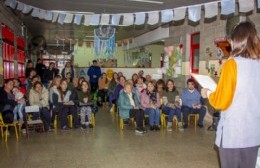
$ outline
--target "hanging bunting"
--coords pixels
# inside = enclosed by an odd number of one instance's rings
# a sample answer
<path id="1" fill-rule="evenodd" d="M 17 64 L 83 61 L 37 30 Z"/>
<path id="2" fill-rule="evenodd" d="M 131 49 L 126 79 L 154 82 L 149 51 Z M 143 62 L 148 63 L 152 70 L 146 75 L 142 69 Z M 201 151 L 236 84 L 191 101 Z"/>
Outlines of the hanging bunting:
<path id="1" fill-rule="evenodd" d="M 133 25 L 134 21 L 134 18 L 133 13 L 126 13 L 128 14 L 123 14 L 123 21 L 122 25 L 124 26 L 128 26 Z"/>
<path id="2" fill-rule="evenodd" d="M 82 18 L 83 15 L 81 14 L 76 14 L 74 18 L 74 24 L 79 25 L 80 25 Z"/>
<path id="3" fill-rule="evenodd" d="M 27 14 L 31 12 L 32 8 L 33 7 L 25 4 L 24 4 L 22 12 L 23 14 Z"/>
<path id="4" fill-rule="evenodd" d="M 235 0 L 221 0 L 221 14 L 224 15 L 229 15 L 235 13 Z"/>
<path id="5" fill-rule="evenodd" d="M 59 16 L 59 14 L 57 13 L 53 13 L 53 17 L 52 22 L 56 22 Z"/>
<path id="6" fill-rule="evenodd" d="M 72 22 L 74 15 L 73 14 L 69 14 L 67 13 L 64 20 L 64 23 L 72 23 Z"/>
<path id="7" fill-rule="evenodd" d="M 148 12 L 148 19 L 147 24 L 151 25 L 155 25 L 156 24 L 159 22 L 159 11 L 154 11 L 152 12 Z"/>
<path id="8" fill-rule="evenodd" d="M 111 25 L 116 25 L 114 26 L 119 25 L 120 21 L 121 15 L 117 14 L 113 14 L 112 17 L 111 21 Z"/>
<path id="9" fill-rule="evenodd" d="M 38 14 L 39 19 L 45 19 L 46 11 L 42 9 L 39 10 L 39 16 Z"/>
<path id="10" fill-rule="evenodd" d="M 17 8 L 15 8 L 19 11 L 22 11 L 24 7 L 24 4 L 18 1 L 17 4 Z"/>
<path id="11" fill-rule="evenodd" d="M 31 16 L 34 17 L 38 17 L 40 12 L 39 9 L 40 8 L 33 8 L 33 10 Z"/>
<path id="12" fill-rule="evenodd" d="M 52 12 L 48 11 L 46 11 L 45 20 L 50 21 L 52 20 L 53 14 Z"/>
<path id="13" fill-rule="evenodd" d="M 62 13 L 60 15 L 59 13 L 58 21 L 57 22 L 61 24 L 64 24 L 64 19 L 65 21 L 66 14 Z"/>
<path id="14" fill-rule="evenodd" d="M 167 9 L 169 10 L 162 10 L 161 13 L 161 22 L 163 23 L 167 23 L 172 21 L 173 19 L 173 10 L 171 9 Z"/>
<path id="15" fill-rule="evenodd" d="M 102 14 L 101 17 L 100 25 L 109 25 L 110 19 L 110 15 L 108 14 Z"/>
<path id="16" fill-rule="evenodd" d="M 197 22 L 201 19 L 201 5 L 198 5 L 194 6 L 190 6 L 188 9 L 188 17 L 190 21 Z"/>
<path id="17" fill-rule="evenodd" d="M 16 0 L 6 0 L 5 3 L 5 5 L 11 7 L 9 8 L 15 9 L 17 5 L 17 4 Z"/>
<path id="18" fill-rule="evenodd" d="M 89 26 L 90 24 L 91 15 L 84 15 L 84 24 L 85 26 Z"/>
<path id="19" fill-rule="evenodd" d="M 99 25 L 100 21 L 100 14 L 95 14 L 91 16 L 90 21 L 90 25 Z"/>
<path id="20" fill-rule="evenodd" d="M 212 3 L 207 3 L 204 5 L 205 9 L 205 18 L 212 18 L 216 16 L 217 16 L 218 12 L 218 2 L 210 2 Z"/>
<path id="21" fill-rule="evenodd" d="M 260 7 L 260 0 L 258 0 L 257 5 L 258 10 Z"/>
<path id="22" fill-rule="evenodd" d="M 176 21 L 183 20 L 185 18 L 186 12 L 186 7 L 180 7 L 182 8 L 178 8 L 174 9 L 174 16 L 173 20 Z"/>
<path id="23" fill-rule="evenodd" d="M 133 24 L 137 25 L 141 25 L 145 23 L 145 16 L 146 16 L 144 12 L 137 12 L 139 13 L 135 13 L 135 23 Z"/>
<path id="24" fill-rule="evenodd" d="M 254 4 L 254 0 L 239 0 L 239 12 L 241 12 L 245 13 L 249 12 L 253 10 L 255 5 Z"/>

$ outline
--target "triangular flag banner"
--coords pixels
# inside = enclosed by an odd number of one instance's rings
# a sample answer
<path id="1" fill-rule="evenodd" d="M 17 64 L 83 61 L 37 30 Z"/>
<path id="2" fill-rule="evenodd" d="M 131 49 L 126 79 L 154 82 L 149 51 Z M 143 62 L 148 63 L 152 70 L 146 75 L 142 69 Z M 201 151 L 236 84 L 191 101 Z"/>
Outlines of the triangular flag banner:
<path id="1" fill-rule="evenodd" d="M 39 19 L 44 19 L 46 14 L 46 11 L 42 9 L 40 9 L 39 13 L 39 17 L 38 15 Z"/>
<path id="2" fill-rule="evenodd" d="M 167 9 L 169 10 L 162 10 L 161 13 L 161 21 L 162 23 L 166 23 L 172 21 L 173 19 L 173 10 L 171 9 Z"/>
<path id="3" fill-rule="evenodd" d="M 210 2 L 212 3 L 208 3 L 204 4 L 205 8 L 205 18 L 212 18 L 216 16 L 217 16 L 218 12 L 218 2 Z"/>
<path id="4" fill-rule="evenodd" d="M 60 13 L 58 19 L 58 23 L 63 24 L 64 24 L 64 19 L 65 21 L 66 14 L 62 13 Z"/>
<path id="5" fill-rule="evenodd" d="M 197 22 L 201 19 L 201 5 L 195 5 L 197 6 L 192 6 L 188 7 L 188 17 L 190 21 Z"/>
<path id="6" fill-rule="evenodd" d="M 260 8 L 260 0 L 258 0 L 258 1 L 257 4 L 258 2 L 257 8 Z"/>
<path id="7" fill-rule="evenodd" d="M 153 12 L 148 12 L 148 19 L 147 24 L 152 25 L 154 25 L 158 23 L 159 21 L 159 11 L 155 11 Z"/>
<path id="8" fill-rule="evenodd" d="M 23 14 L 27 14 L 31 12 L 32 8 L 32 6 L 24 4 L 22 12 Z"/>
<path id="9" fill-rule="evenodd" d="M 89 26 L 90 24 L 91 15 L 84 15 L 84 24 L 85 26 Z"/>
<path id="10" fill-rule="evenodd" d="M 64 20 L 64 23 L 71 23 L 73 19 L 74 15 L 72 14 L 67 13 Z"/>
<path id="11" fill-rule="evenodd" d="M 81 14 L 76 14 L 74 18 L 74 24 L 79 25 L 80 25 L 82 18 L 83 15 Z"/>
<path id="12" fill-rule="evenodd" d="M 254 8 L 254 0 L 239 0 L 239 12 L 247 13 L 248 12 L 252 11 Z"/>
<path id="13" fill-rule="evenodd" d="M 22 11 L 24 7 L 24 4 L 18 1 L 17 4 L 18 2 L 17 8 L 15 8 L 19 11 Z"/>
<path id="14" fill-rule="evenodd" d="M 52 12 L 48 11 L 46 11 L 45 20 L 50 21 L 52 20 L 53 14 Z"/>
<path id="15" fill-rule="evenodd" d="M 121 15 L 117 14 L 113 14 L 112 17 L 111 21 L 111 25 L 119 25 L 120 21 Z"/>
<path id="16" fill-rule="evenodd" d="M 126 13 L 128 14 L 123 14 L 123 21 L 122 25 L 125 26 L 133 25 L 134 19 L 133 13 Z"/>
<path id="17" fill-rule="evenodd" d="M 109 25 L 110 17 L 110 15 L 108 14 L 102 14 L 101 17 L 100 25 Z"/>
<path id="18" fill-rule="evenodd" d="M 224 15 L 229 15 L 235 13 L 235 0 L 221 0 L 221 14 Z"/>
<path id="19" fill-rule="evenodd" d="M 183 20 L 185 18 L 186 12 L 186 7 L 180 7 L 182 8 L 178 8 L 174 9 L 174 16 L 173 20 L 176 21 Z"/>
<path id="20" fill-rule="evenodd" d="M 100 21 L 100 14 L 93 14 L 95 15 L 91 15 L 90 21 L 90 25 L 99 25 Z"/>
<path id="21" fill-rule="evenodd" d="M 38 17 L 40 12 L 39 9 L 40 8 L 35 8 L 34 6 L 31 16 L 34 17 Z"/>
<path id="22" fill-rule="evenodd" d="M 137 12 L 139 13 L 135 13 L 135 23 L 133 24 L 137 25 L 141 25 L 145 23 L 145 18 L 146 14 L 143 12 Z"/>
<path id="23" fill-rule="evenodd" d="M 53 13 L 53 17 L 52 22 L 56 22 L 58 18 L 59 14 L 57 13 Z"/>
<path id="24" fill-rule="evenodd" d="M 16 0 L 6 0 L 5 3 L 5 5 L 11 7 L 13 9 L 15 9 L 17 5 L 17 4 Z"/>

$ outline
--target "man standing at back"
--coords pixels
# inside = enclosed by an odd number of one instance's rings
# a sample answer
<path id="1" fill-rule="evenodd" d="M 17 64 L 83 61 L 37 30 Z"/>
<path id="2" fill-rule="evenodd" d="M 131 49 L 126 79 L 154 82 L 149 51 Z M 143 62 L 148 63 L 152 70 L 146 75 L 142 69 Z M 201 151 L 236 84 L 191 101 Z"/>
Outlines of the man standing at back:
<path id="1" fill-rule="evenodd" d="M 89 81 L 91 86 L 91 90 L 93 94 L 97 89 L 98 87 L 98 80 L 101 75 L 101 68 L 97 65 L 97 61 L 95 60 L 93 60 L 93 65 L 89 67 L 89 69 L 87 73 L 89 77 Z"/>

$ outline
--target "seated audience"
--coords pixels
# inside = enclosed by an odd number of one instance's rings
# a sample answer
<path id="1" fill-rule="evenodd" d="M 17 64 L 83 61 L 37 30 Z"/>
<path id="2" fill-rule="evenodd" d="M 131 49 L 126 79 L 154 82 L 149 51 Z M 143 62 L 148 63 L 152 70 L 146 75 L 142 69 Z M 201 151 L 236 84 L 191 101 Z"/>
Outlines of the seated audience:
<path id="1" fill-rule="evenodd" d="M 54 79 L 58 74 L 59 73 L 59 69 L 55 68 L 55 63 L 53 62 L 51 62 L 48 69 L 46 69 L 43 75 L 43 81 L 42 81 L 45 87 L 48 88 L 49 81 Z"/>
<path id="2" fill-rule="evenodd" d="M 67 77 L 67 73 L 70 73 L 71 79 L 75 78 L 74 77 L 74 69 L 72 64 L 70 63 L 72 62 L 68 62 L 64 65 L 66 66 L 63 68 L 61 73 L 62 79 L 67 79 L 66 75 Z"/>
<path id="3" fill-rule="evenodd" d="M 98 94 L 101 99 L 101 104 L 102 102 L 103 107 L 107 107 L 108 105 L 107 100 L 108 88 L 109 82 L 107 78 L 106 73 L 102 73 L 102 74 L 98 81 Z"/>
<path id="4" fill-rule="evenodd" d="M 161 99 L 162 99 L 164 90 L 165 90 L 165 83 L 163 79 L 159 79 L 156 83 L 156 89 L 159 94 L 160 98 Z"/>
<path id="5" fill-rule="evenodd" d="M 59 85 L 60 87 L 61 77 L 62 76 L 57 75 L 52 81 L 51 85 L 50 83 L 49 91 L 49 95 L 50 109 L 53 110 L 53 93 L 57 92 L 58 90 Z M 54 116 L 52 116 L 52 117 L 54 121 Z"/>
<path id="6" fill-rule="evenodd" d="M 184 125 L 184 129 L 188 127 L 188 115 L 191 114 L 199 114 L 198 125 L 201 129 L 203 126 L 203 120 L 206 113 L 206 109 L 201 103 L 201 96 L 199 92 L 195 88 L 195 83 L 193 79 L 188 79 L 187 82 L 187 87 L 188 88 L 184 89 L 182 96 L 182 106 L 181 110 L 183 114 Z"/>
<path id="7" fill-rule="evenodd" d="M 152 79 L 151 75 L 146 75 L 145 78 L 145 83 L 147 84 L 152 81 Z"/>
<path id="8" fill-rule="evenodd" d="M 126 80 L 127 79 L 123 76 L 120 76 L 119 78 L 119 82 L 116 87 L 114 93 L 114 101 L 116 105 L 119 97 L 119 95 L 121 91 L 124 87 Z"/>
<path id="9" fill-rule="evenodd" d="M 136 84 L 138 79 L 138 75 L 135 73 L 132 75 L 133 86 L 134 88 Z"/>
<path id="10" fill-rule="evenodd" d="M 77 108 L 74 101 L 75 101 L 75 98 L 72 97 L 72 92 L 67 88 L 67 84 L 66 80 L 62 80 L 59 87 L 58 88 L 57 92 L 54 92 L 53 97 L 53 102 L 54 108 L 53 110 L 55 115 L 59 115 L 61 119 L 61 126 L 62 130 L 67 130 L 69 129 L 67 117 L 70 114 L 72 114 L 73 118 L 73 126 L 74 128 L 78 128 L 78 123 Z"/>
<path id="11" fill-rule="evenodd" d="M 177 90 L 174 85 L 174 81 L 170 79 L 166 82 L 166 89 L 167 90 L 163 91 L 163 101 L 162 112 L 167 115 L 168 115 L 167 131 L 172 131 L 172 124 L 174 115 L 177 116 L 179 130 L 182 131 L 183 131 L 181 116 L 181 103 L 178 91 Z"/>
<path id="12" fill-rule="evenodd" d="M 30 92 L 29 95 L 29 102 L 31 106 L 39 106 L 40 110 L 40 116 L 44 124 L 45 131 L 48 131 L 50 128 L 51 120 L 51 116 L 49 110 L 49 93 L 47 89 L 45 88 L 41 82 L 38 81 L 34 83 L 33 88 Z"/>
<path id="13" fill-rule="evenodd" d="M 160 108 L 159 110 L 161 103 L 160 105 L 160 100 L 159 95 L 156 91 L 153 82 L 149 82 L 147 86 L 147 90 L 146 88 L 141 95 L 141 104 L 145 112 L 145 114 L 149 114 L 149 120 L 150 130 L 156 130 L 156 131 L 160 130 L 159 126 L 160 116 Z"/>
<path id="14" fill-rule="evenodd" d="M 22 82 L 18 79 L 13 79 L 14 85 L 14 87 L 18 87 L 19 91 L 23 93 L 25 96 L 26 94 L 26 89 L 22 84 Z"/>
<path id="15" fill-rule="evenodd" d="M 109 81 L 108 90 L 109 103 L 109 107 L 112 107 L 114 90 L 115 90 L 116 86 L 118 83 L 118 74 L 115 72 L 113 75 L 113 76 L 110 82 Z"/>
<path id="16" fill-rule="evenodd" d="M 93 95 L 92 95 L 89 84 L 87 81 L 83 81 L 81 85 L 82 90 L 78 91 L 78 98 L 80 109 L 80 120 L 82 129 L 86 129 L 88 125 L 90 127 L 88 128 L 93 128 L 92 121 L 92 108 L 94 105 Z M 86 116 L 87 114 L 88 121 L 86 121 Z"/>
<path id="17" fill-rule="evenodd" d="M 119 114 L 120 118 L 125 120 L 130 118 L 135 117 L 136 123 L 137 124 L 136 133 L 144 133 L 145 131 L 143 125 L 144 115 L 144 111 L 143 111 L 140 103 L 137 98 L 137 94 L 136 96 L 132 91 L 132 83 L 128 82 L 126 82 L 125 86 L 124 84 L 124 89 L 120 94 L 118 102 L 119 110 Z"/>
<path id="18" fill-rule="evenodd" d="M 23 113 L 25 107 L 25 103 L 24 99 L 25 101 L 24 94 L 21 92 L 20 92 L 18 87 L 14 86 L 12 90 L 12 92 L 14 95 L 15 96 L 15 100 L 17 104 L 14 109 L 13 111 L 14 115 L 14 122 L 17 122 L 18 121 L 17 119 L 17 115 L 19 116 L 19 122 L 23 123 L 24 120 Z"/>
<path id="19" fill-rule="evenodd" d="M 30 69 L 30 71 L 29 75 L 26 79 L 24 83 L 26 89 L 27 91 L 29 87 L 32 86 L 32 78 L 37 75 L 36 72 L 36 70 L 34 69 Z"/>

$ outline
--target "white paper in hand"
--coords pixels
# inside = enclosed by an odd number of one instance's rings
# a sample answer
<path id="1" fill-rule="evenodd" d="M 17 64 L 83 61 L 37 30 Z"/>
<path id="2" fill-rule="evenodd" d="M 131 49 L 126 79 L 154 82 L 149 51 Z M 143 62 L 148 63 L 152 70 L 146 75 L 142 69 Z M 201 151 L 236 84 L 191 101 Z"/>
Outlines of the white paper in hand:
<path id="1" fill-rule="evenodd" d="M 210 91 L 214 92 L 216 89 L 217 85 L 215 81 L 210 77 L 206 75 L 203 75 L 191 73 L 191 76 L 195 78 L 194 79 L 204 88 L 208 88 Z"/>

